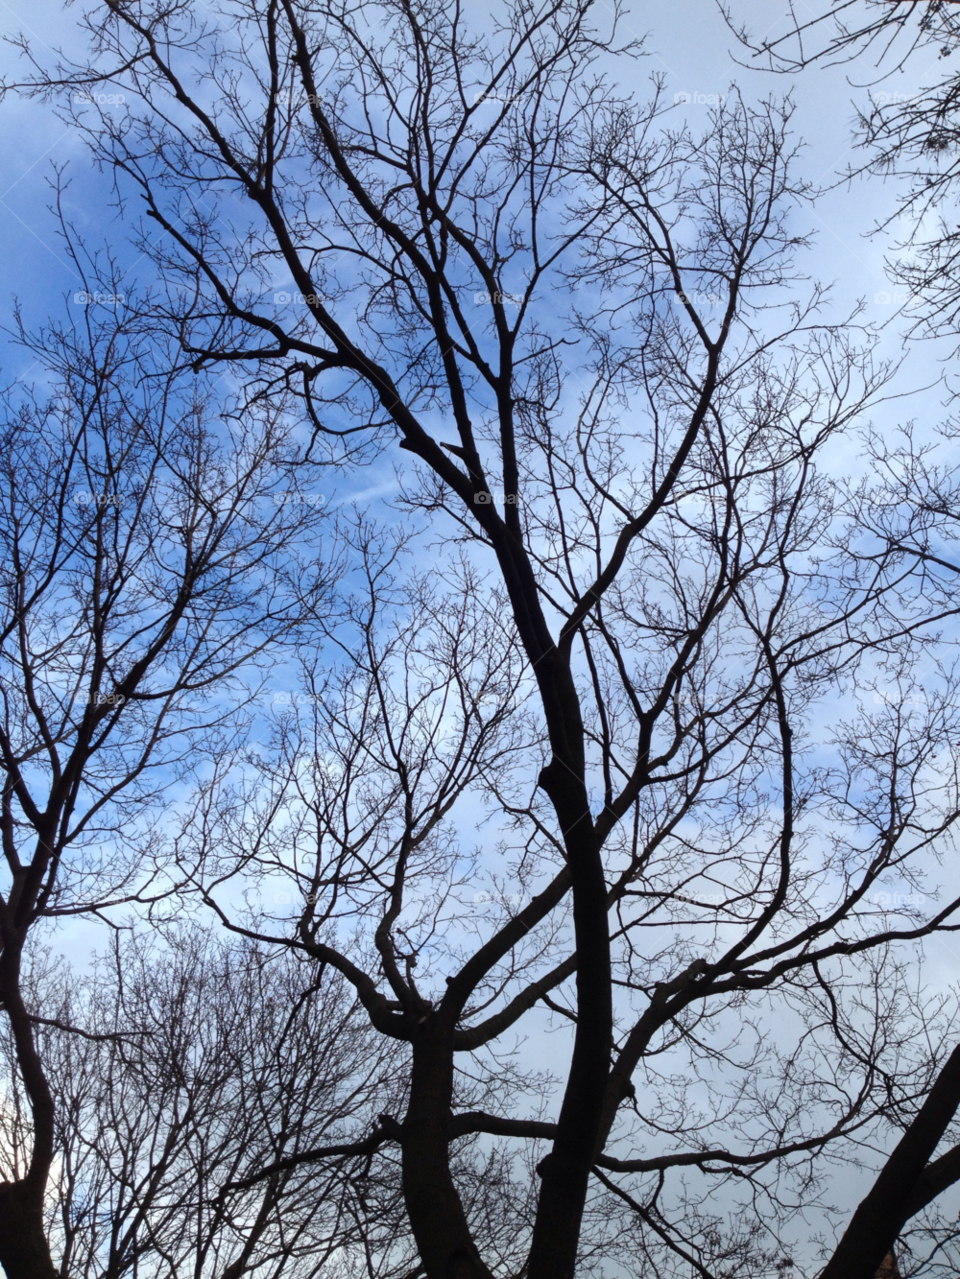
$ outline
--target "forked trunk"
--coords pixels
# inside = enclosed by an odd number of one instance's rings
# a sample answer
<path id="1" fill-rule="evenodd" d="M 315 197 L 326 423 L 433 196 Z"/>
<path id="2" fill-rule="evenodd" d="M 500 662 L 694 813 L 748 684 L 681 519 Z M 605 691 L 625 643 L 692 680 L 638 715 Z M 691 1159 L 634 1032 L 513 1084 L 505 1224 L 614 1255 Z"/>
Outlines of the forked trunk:
<path id="1" fill-rule="evenodd" d="M 453 1039 L 429 1018 L 419 1029 L 414 1039 L 410 1098 L 403 1126 L 403 1189 L 409 1220 L 428 1279 L 492 1279 L 484 1264 L 472 1240 L 464 1209 L 450 1171 L 448 1125 L 453 1093 Z"/>

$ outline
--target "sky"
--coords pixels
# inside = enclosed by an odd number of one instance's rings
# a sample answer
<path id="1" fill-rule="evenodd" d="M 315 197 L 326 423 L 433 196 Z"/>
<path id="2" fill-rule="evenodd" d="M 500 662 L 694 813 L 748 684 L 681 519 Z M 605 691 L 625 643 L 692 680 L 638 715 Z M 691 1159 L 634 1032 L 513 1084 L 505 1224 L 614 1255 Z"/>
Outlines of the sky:
<path id="1" fill-rule="evenodd" d="M 738 66 L 735 42 L 714 0 L 676 0 L 672 3 L 634 3 L 625 25 L 632 34 L 646 37 L 647 57 L 631 66 L 641 91 L 643 78 L 657 72 L 665 77 L 667 96 L 695 127 L 706 120 L 710 104 L 737 84 L 748 101 L 789 92 L 797 106 L 792 127 L 805 144 L 804 177 L 825 189 L 808 213 L 815 243 L 802 262 L 811 277 L 833 284 L 832 307 L 838 320 L 862 300 L 865 319 L 884 324 L 884 352 L 905 361 L 894 389 L 901 395 L 877 407 L 873 421 L 886 431 L 910 417 L 930 429 L 947 414 L 941 377 L 952 375 L 951 347 L 930 342 L 903 344 L 903 326 L 885 263 L 891 249 L 891 232 L 869 233 L 895 209 L 896 185 L 874 179 L 840 183 L 845 167 L 857 159 L 852 132 L 856 109 L 868 103 L 871 81 L 873 94 L 913 93 L 943 70 L 933 53 L 914 58 L 907 72 L 881 76 L 871 65 L 816 66 L 795 78 Z M 0 323 L 8 325 L 15 300 L 30 323 L 83 306 L 82 283 L 63 249 L 50 208 L 55 172 L 67 178 L 66 215 L 84 236 L 110 245 L 132 281 L 136 279 L 138 255 L 113 215 L 109 176 L 95 171 L 75 130 L 56 116 L 56 100 L 45 102 L 8 97 L 0 106 Z M 0 0 L 5 32 L 24 31 L 43 56 L 67 40 L 79 5 L 67 10 L 53 0 Z M 784 17 L 778 0 L 734 0 L 734 13 L 758 36 L 773 30 Z M 0 384 L 29 383 L 36 370 L 32 359 L 0 339 Z M 65 927 L 59 942 L 70 959 L 81 965 L 99 935 L 96 926 L 79 921 Z M 935 985 L 953 980 L 960 957 L 949 943 L 938 941 L 931 946 L 929 976 Z M 22 62 L 9 45 L 0 51 L 0 71 L 11 80 L 22 74 Z M 839 469 L 855 475 L 860 460 L 852 453 L 836 458 Z M 481 23 L 488 10 L 482 0 L 467 0 L 466 7 Z M 851 1180 L 838 1194 L 853 1204 L 863 1188 Z M 122 113 L 123 102 L 106 105 Z"/>

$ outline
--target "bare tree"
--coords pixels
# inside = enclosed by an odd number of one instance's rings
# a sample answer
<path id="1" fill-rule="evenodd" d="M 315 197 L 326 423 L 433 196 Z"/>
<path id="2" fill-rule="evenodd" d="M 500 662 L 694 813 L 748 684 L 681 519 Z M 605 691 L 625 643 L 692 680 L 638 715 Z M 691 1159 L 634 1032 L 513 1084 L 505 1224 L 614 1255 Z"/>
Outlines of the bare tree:
<path id="1" fill-rule="evenodd" d="M 259 944 L 294 948 L 352 984 L 376 1031 L 409 1047 L 406 1108 L 382 1130 L 399 1145 L 406 1213 L 428 1279 L 510 1273 L 559 1279 L 615 1253 L 663 1274 L 756 1274 L 787 1266 L 777 1233 L 796 1209 L 812 1207 L 830 1159 L 861 1161 L 856 1141 L 926 1094 L 953 1033 L 952 1012 L 912 997 L 903 947 L 953 926 L 960 899 L 883 904 L 876 894 L 888 880 L 924 885 L 959 813 L 955 682 L 946 670 L 934 694 L 915 703 L 916 668 L 954 604 L 902 610 L 913 567 L 849 556 L 837 493 L 818 460 L 858 418 L 890 374 L 849 327 L 824 325 L 794 266 L 806 189 L 794 175 L 788 111 L 730 99 L 701 138 L 668 123 L 659 96 L 641 105 L 601 81 L 594 62 L 617 45 L 585 1 L 512 5 L 482 38 L 454 4 L 235 3 L 218 12 L 118 1 L 90 14 L 91 62 L 43 70 L 36 91 L 115 82 L 132 106 L 122 120 L 94 109 L 78 118 L 125 199 L 135 192 L 164 237 L 152 257 L 169 292 L 160 312 L 197 368 L 243 366 L 251 397 L 289 392 L 336 457 L 392 457 L 408 519 L 399 529 L 362 513 L 343 521 L 353 588 L 323 616 L 324 642 L 302 650 L 303 680 L 254 781 L 204 789 L 183 830 L 181 872 L 228 925 Z M 546 1018 L 557 1033 L 559 1088 L 520 1115 L 508 1065 L 519 1031 Z M 512 1162 L 496 1148 L 498 1197 L 475 1196 L 457 1143 L 470 1135 L 522 1144 Z M 296 904 L 270 927 L 233 906 L 234 891 L 278 882 L 291 881 Z M 475 1082 L 497 1105 L 470 1106 Z"/>
<path id="2" fill-rule="evenodd" d="M 909 224 L 910 232 L 895 244 L 887 268 L 905 291 L 901 308 L 919 334 L 956 337 L 960 315 L 960 239 L 955 218 L 960 134 L 960 76 L 945 62 L 960 49 L 960 15 L 955 4 L 921 0 L 833 0 L 829 3 L 792 10 L 787 31 L 759 41 L 738 21 L 736 6 L 722 6 L 729 26 L 752 57 L 779 71 L 794 73 L 817 64 L 850 63 L 855 81 L 871 90 L 870 107 L 858 111 L 857 141 L 866 158 L 847 172 L 846 180 L 867 174 L 895 180 L 896 195 L 889 213 L 878 220 L 878 231 Z M 917 92 L 905 92 L 897 73 L 917 67 L 923 54 L 937 56 L 937 63 L 948 67 Z"/>
<path id="3" fill-rule="evenodd" d="M 41 401 L 20 393 L 8 395 L 2 422 L 0 528 L 0 832 L 7 880 L 0 898 L 0 995 L 30 1111 L 30 1142 L 0 1187 L 0 1259 L 9 1276 L 55 1274 L 43 1228 L 44 1193 L 57 1152 L 55 1099 L 21 987 L 21 970 L 31 930 L 39 922 L 156 900 L 173 887 L 164 858 L 163 814 L 175 788 L 203 772 L 205 758 L 247 730 L 258 665 L 321 600 L 326 586 L 314 560 L 307 580 L 298 571 L 298 546 L 322 514 L 316 507 L 272 500 L 287 491 L 291 428 L 277 407 L 214 410 L 200 382 L 184 387 L 165 363 L 160 335 L 143 328 L 133 307 L 124 314 L 115 282 L 97 280 L 79 330 L 53 325 L 29 343 L 51 389 Z"/>
<path id="4" fill-rule="evenodd" d="M 859 113 L 859 141 L 868 156 L 857 171 L 900 180 L 897 208 L 879 224 L 885 229 L 905 214 L 914 227 L 888 264 L 894 277 L 908 289 L 905 310 L 915 333 L 956 338 L 958 310 L 957 239 L 955 227 L 958 78 L 951 70 L 917 93 L 898 92 L 893 73 L 915 67 L 924 51 L 946 59 L 956 52 L 960 31 L 955 5 L 924 3 L 863 3 L 858 1 L 793 12 L 789 31 L 758 42 L 736 20 L 735 7 L 725 7 L 725 16 L 743 44 L 775 70 L 794 72 L 822 63 L 850 63 L 857 80 L 872 87 L 870 109 Z M 910 425 L 894 443 L 872 435 L 868 447 L 873 473 L 852 498 L 860 545 L 855 554 L 913 567 L 920 606 L 935 609 L 954 596 L 958 566 L 953 552 L 959 511 L 952 454 L 958 429 L 952 420 L 935 436 L 924 438 Z M 954 1048 L 923 1102 L 894 1115 L 901 1139 L 881 1167 L 876 1182 L 852 1218 L 823 1275 L 872 1275 L 879 1259 L 902 1231 L 919 1242 L 934 1267 L 946 1241 L 956 1238 L 956 1223 L 934 1216 L 931 1222 L 917 1219 L 956 1178 L 957 1145 L 934 1156 L 954 1122 L 960 1099 Z"/>
<path id="5" fill-rule="evenodd" d="M 48 1198 L 48 1230 L 60 1259 L 60 1275 L 118 1279 L 124 1275 L 308 1275 L 365 1270 L 372 1276 L 411 1266 L 403 1254 L 404 1230 L 398 1223 L 399 1179 L 370 1176 L 370 1155 L 345 1158 L 337 1152 L 376 1122 L 377 1109 L 394 1104 L 403 1082 L 390 1043 L 377 1044 L 342 983 L 318 983 L 310 965 L 244 943 L 224 945 L 193 925 L 165 931 L 164 940 L 118 936 L 114 949 L 83 979 L 56 969 L 27 982 L 32 1005 L 45 1009 L 37 1036 L 56 1098 L 57 1160 Z M 30 1162 L 30 1128 L 17 1104 L 15 1043 L 7 1036 L 7 1069 L 11 1083 L 4 1148 L 16 1163 Z M 266 1165 L 274 1167 L 270 1178 L 245 1182 Z"/>
<path id="6" fill-rule="evenodd" d="M 938 0 L 827 0 L 822 5 L 801 11 L 790 5 L 787 31 L 780 30 L 758 40 L 740 23 L 734 6 L 724 6 L 723 12 L 743 43 L 756 55 L 778 70 L 801 70 L 817 61 L 839 62 L 866 56 L 866 61 L 877 68 L 886 62 L 888 69 L 899 69 L 919 50 L 934 48 L 946 57 L 960 36 L 960 22 L 955 8 Z"/>

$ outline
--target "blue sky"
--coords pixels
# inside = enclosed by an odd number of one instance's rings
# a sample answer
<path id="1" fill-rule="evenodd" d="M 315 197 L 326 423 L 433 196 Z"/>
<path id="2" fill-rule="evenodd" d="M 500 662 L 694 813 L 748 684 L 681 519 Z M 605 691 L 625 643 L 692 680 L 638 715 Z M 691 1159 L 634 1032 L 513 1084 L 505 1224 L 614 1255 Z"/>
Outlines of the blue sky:
<path id="1" fill-rule="evenodd" d="M 634 4 L 626 23 L 631 33 L 646 37 L 647 58 L 619 66 L 613 72 L 643 94 L 647 75 L 664 74 L 668 96 L 689 95 L 690 104 L 678 106 L 694 126 L 708 115 L 709 102 L 738 83 L 747 100 L 790 92 L 797 106 L 793 127 L 807 148 L 802 165 L 804 178 L 830 188 L 846 165 L 858 159 L 851 140 L 855 106 L 867 103 L 872 80 L 874 93 L 910 93 L 944 69 L 932 51 L 915 57 L 907 73 L 880 74 L 871 64 L 811 68 L 798 78 L 739 67 L 733 57 L 741 56 L 714 0 L 686 0 L 681 5 Z M 57 107 L 66 105 L 66 93 L 47 102 L 8 97 L 2 106 L 4 127 L 0 131 L 0 304 L 7 315 L 15 297 L 32 324 L 77 305 L 72 298 L 83 285 L 60 240 L 52 212 L 54 170 L 61 170 L 68 183 L 63 205 L 67 216 L 91 249 L 107 243 L 120 262 L 125 281 L 135 288 L 142 261 L 115 215 L 110 177 L 95 170 L 75 129 L 57 116 Z M 889 233 L 870 237 L 870 229 L 894 210 L 896 186 L 873 179 L 825 190 L 808 216 L 816 241 L 802 263 L 812 277 L 832 284 L 837 319 L 859 299 L 866 300 L 865 320 L 889 324 L 890 351 L 899 351 L 902 326 L 895 317 L 895 295 L 883 262 L 892 241 Z M 63 7 L 52 1 L 1 0 L 5 31 L 26 33 L 44 61 L 56 47 L 78 48 L 73 24 L 82 6 Z M 937 360 L 947 353 L 927 343 L 911 351 L 901 390 L 924 384 L 943 371 Z M 754 33 L 774 32 L 784 21 L 782 8 L 755 0 L 741 0 L 734 9 Z M 32 361 L 7 348 L 2 361 L 4 383 L 29 376 Z M 0 68 L 9 80 L 21 78 L 27 65 L 10 44 L 0 48 Z M 466 7 L 482 19 L 488 5 L 469 0 Z M 924 402 L 924 413 L 936 412 L 935 401 Z M 107 108 L 122 114 L 126 107 L 120 101 Z"/>

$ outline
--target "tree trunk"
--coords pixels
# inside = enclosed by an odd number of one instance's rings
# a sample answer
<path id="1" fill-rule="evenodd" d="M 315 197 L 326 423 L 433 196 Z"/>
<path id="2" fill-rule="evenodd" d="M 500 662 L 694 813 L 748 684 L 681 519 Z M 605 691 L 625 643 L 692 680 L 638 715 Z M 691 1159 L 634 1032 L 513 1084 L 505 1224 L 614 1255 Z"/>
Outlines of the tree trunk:
<path id="1" fill-rule="evenodd" d="M 573 888 L 573 913 L 577 960 L 577 1025 L 571 1064 L 553 1148 L 539 1166 L 542 1181 L 531 1249 L 528 1279 L 572 1279 L 575 1270 L 583 1212 L 602 1119 L 610 1068 L 612 1041 L 612 995 L 607 890 L 602 861 L 588 805 L 588 796 L 580 775 L 558 766 L 556 760 L 541 773 L 540 784 L 552 800 L 565 838 Z M 577 710 L 573 728 L 580 723 Z"/>
<path id="2" fill-rule="evenodd" d="M 0 1183 L 0 1263 L 8 1279 L 58 1279 L 58 1272 L 52 1261 L 44 1229 L 43 1214 L 43 1192 L 26 1181 Z"/>
<path id="3" fill-rule="evenodd" d="M 882 1168 L 871 1190 L 858 1207 L 820 1279 L 875 1279 L 902 1228 L 914 1211 L 911 1202 L 926 1166 L 960 1104 L 960 1049 L 954 1049 L 937 1078 L 923 1105 Z"/>
<path id="4" fill-rule="evenodd" d="M 54 1279 L 58 1272 L 53 1264 L 44 1228 L 43 1209 L 46 1186 L 54 1149 L 54 1102 L 33 1038 L 33 1027 L 20 993 L 20 965 L 23 937 L 8 926 L 5 930 L 0 958 L 0 1001 L 9 1021 L 16 1045 L 17 1061 L 30 1103 L 33 1122 L 33 1142 L 29 1167 L 23 1180 L 0 1183 L 0 1262 L 8 1279 Z"/>
<path id="5" fill-rule="evenodd" d="M 403 1125 L 402 1154 L 402 1176 L 404 1197 L 410 1223 L 428 1279 L 492 1279 L 473 1242 L 461 1200 L 454 1183 L 449 1166 L 449 1122 L 453 1093 L 453 1032 L 436 1025 L 436 1017 L 428 1017 L 414 1036 L 410 1099 Z"/>

